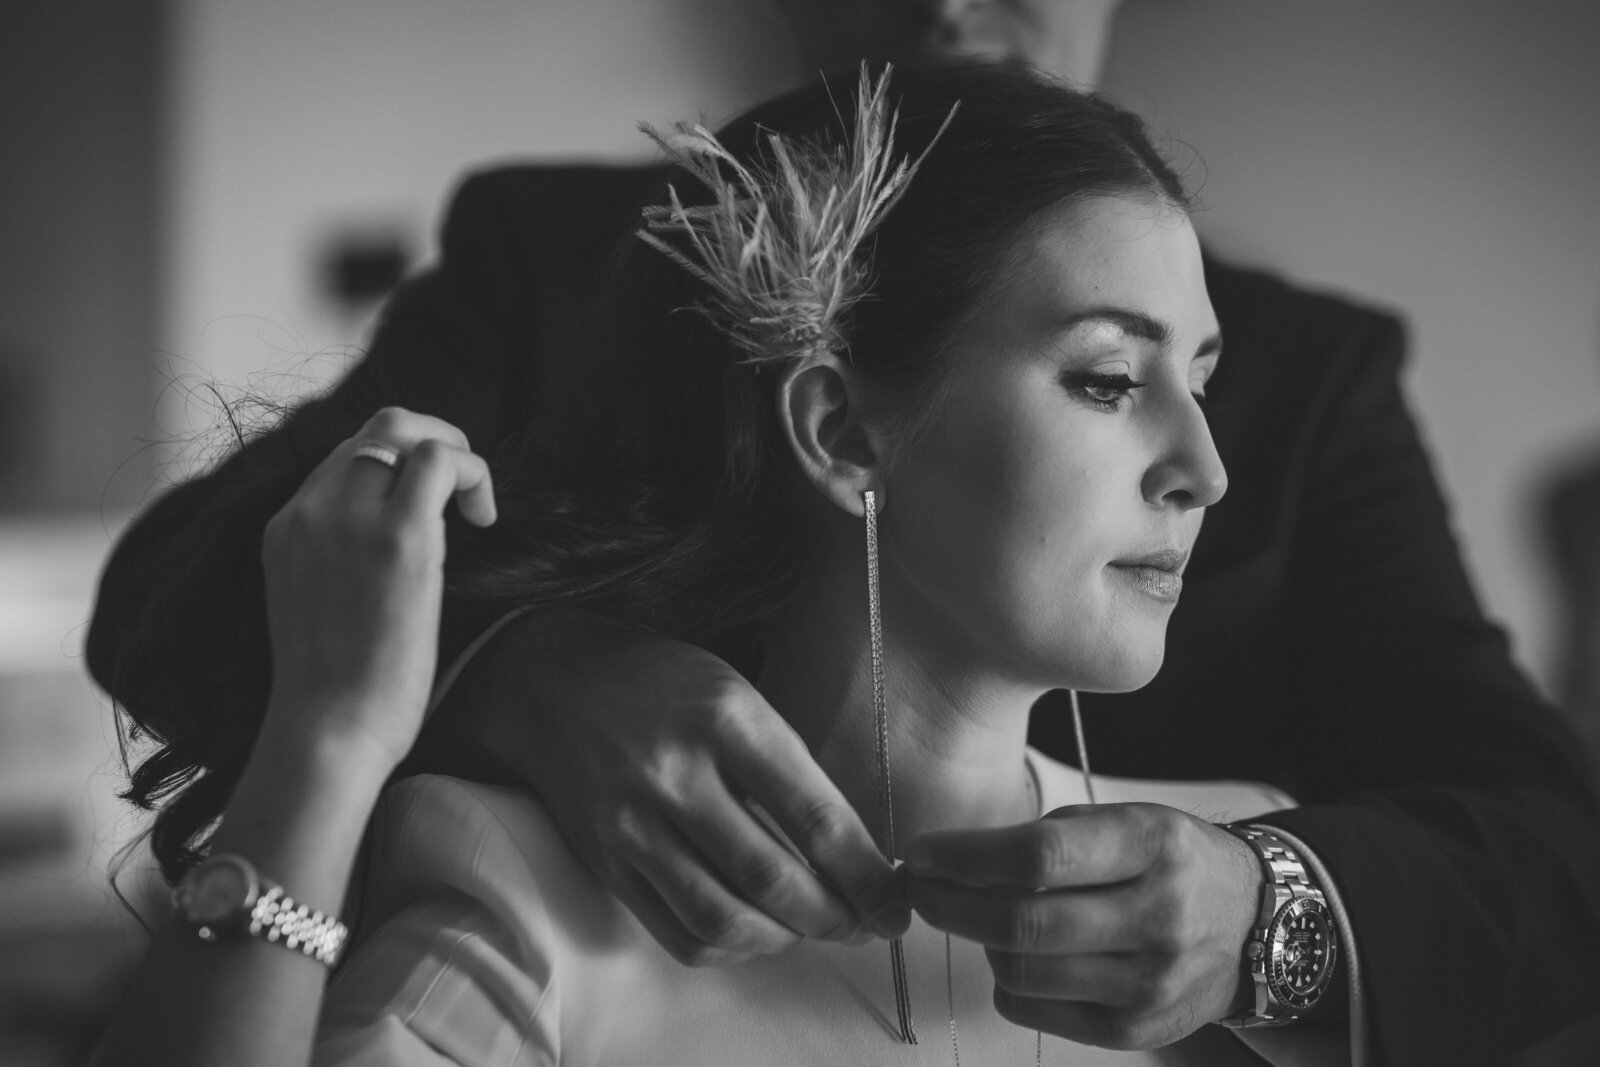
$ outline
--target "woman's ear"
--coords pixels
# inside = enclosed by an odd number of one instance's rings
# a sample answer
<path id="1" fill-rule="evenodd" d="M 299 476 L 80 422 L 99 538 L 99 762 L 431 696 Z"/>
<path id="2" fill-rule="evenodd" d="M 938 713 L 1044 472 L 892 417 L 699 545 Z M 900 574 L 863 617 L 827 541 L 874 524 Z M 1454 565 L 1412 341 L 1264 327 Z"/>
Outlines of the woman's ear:
<path id="1" fill-rule="evenodd" d="M 884 440 L 867 419 L 866 391 L 857 374 L 839 358 L 830 354 L 807 357 L 784 371 L 777 390 L 778 414 L 790 447 L 806 479 L 831 502 L 854 517 L 863 516 L 862 492 L 876 490 L 880 509 L 884 504 Z"/>

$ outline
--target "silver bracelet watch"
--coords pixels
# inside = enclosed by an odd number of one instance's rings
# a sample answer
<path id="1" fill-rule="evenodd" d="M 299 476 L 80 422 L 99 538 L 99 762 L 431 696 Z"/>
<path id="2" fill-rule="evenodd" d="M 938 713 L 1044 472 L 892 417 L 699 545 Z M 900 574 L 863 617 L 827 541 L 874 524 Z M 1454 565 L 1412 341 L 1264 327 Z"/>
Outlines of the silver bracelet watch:
<path id="1" fill-rule="evenodd" d="M 331 967 L 337 962 L 349 933 L 344 923 L 291 899 L 281 886 L 260 875 L 250 862 L 235 854 L 218 854 L 188 870 L 174 891 L 174 902 L 179 916 L 195 928 L 198 938 L 209 943 L 227 939 L 258 938 L 285 946 Z"/>
<path id="2" fill-rule="evenodd" d="M 1284 1025 L 1295 1021 L 1316 1005 L 1333 983 L 1338 955 L 1338 934 L 1334 918 L 1324 896 L 1293 847 L 1265 826 L 1222 826 L 1251 846 L 1261 863 L 1265 879 L 1260 913 L 1243 952 L 1243 966 L 1252 979 L 1255 999 L 1252 1007 L 1218 1022 L 1224 1027 L 1247 1028 Z"/>

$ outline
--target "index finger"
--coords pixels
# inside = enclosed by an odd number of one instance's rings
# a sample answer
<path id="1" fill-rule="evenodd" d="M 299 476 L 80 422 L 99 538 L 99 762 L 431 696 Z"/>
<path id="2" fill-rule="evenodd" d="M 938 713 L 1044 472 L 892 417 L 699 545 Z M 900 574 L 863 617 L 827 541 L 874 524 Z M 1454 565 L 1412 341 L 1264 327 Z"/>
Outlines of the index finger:
<path id="1" fill-rule="evenodd" d="M 428 439 L 419 443 L 408 456 L 390 500 L 391 507 L 408 517 L 422 518 L 439 516 L 451 495 L 455 497 L 463 517 L 478 526 L 490 526 L 496 519 L 492 482 L 487 463 L 478 455 L 437 439 Z"/>
<path id="2" fill-rule="evenodd" d="M 1115 804 L 1111 805 L 1078 805 L 1060 808 L 1035 821 L 1001 828 L 928 832 L 912 840 L 906 862 L 916 876 L 971 884 L 1021 888 L 1062 888 L 1112 884 L 1138 876 L 1155 862 L 1160 836 L 1152 831 L 1152 820 L 1140 805 Z"/>
<path id="3" fill-rule="evenodd" d="M 773 711 L 770 723 L 733 746 L 724 764 L 729 777 L 770 815 L 815 872 L 847 901 L 858 917 L 882 937 L 900 936 L 909 925 L 910 915 L 903 889 L 875 841 L 852 806 L 816 762 L 799 736 Z"/>

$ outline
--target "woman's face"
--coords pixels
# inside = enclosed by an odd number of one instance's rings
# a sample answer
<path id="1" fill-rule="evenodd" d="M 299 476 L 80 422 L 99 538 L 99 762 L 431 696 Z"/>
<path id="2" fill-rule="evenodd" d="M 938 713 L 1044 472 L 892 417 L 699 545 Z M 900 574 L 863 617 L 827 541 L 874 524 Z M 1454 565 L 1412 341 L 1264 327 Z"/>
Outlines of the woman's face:
<path id="1" fill-rule="evenodd" d="M 995 276 L 991 298 L 954 340 L 947 397 L 927 427 L 895 456 L 885 481 L 885 607 L 897 636 L 916 640 L 941 663 L 999 671 L 1029 684 L 1108 691 L 1133 689 L 1148 682 L 1162 663 L 1165 629 L 1205 507 L 1221 497 L 1227 481 L 1198 400 L 1218 360 L 1218 326 L 1205 289 L 1199 246 L 1186 214 L 1152 199 L 1105 197 L 1069 204 L 1045 216 Z"/>

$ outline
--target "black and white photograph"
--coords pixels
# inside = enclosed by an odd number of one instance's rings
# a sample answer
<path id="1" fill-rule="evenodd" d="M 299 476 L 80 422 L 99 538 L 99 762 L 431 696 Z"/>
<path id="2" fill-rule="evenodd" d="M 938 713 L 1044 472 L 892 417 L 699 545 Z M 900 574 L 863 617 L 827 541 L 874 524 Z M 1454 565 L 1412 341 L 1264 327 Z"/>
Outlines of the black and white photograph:
<path id="1" fill-rule="evenodd" d="M 1554 0 L 69 0 L 11 7 L 0 21 L 0 1067 L 566 1067 L 814 1065 L 1149 1067 L 1590 1067 L 1600 1055 L 1600 3 Z"/>

